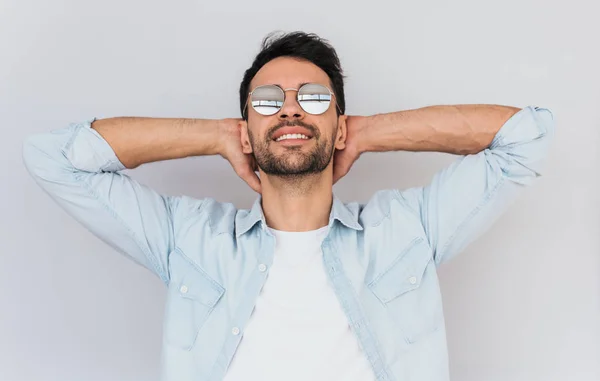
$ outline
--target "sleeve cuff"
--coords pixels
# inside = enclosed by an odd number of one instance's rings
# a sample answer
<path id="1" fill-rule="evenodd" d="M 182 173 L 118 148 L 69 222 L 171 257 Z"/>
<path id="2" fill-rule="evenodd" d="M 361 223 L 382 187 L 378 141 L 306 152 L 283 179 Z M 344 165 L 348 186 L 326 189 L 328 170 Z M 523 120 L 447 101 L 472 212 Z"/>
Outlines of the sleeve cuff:
<path id="1" fill-rule="evenodd" d="M 545 108 L 531 106 L 527 106 L 516 113 L 509 119 L 503 125 L 494 138 L 490 147 L 491 149 L 498 148 L 521 143 L 529 142 L 537 139 L 549 133 L 553 122 L 553 115 L 551 111 Z"/>
<path id="2" fill-rule="evenodd" d="M 125 166 L 120 162 L 111 146 L 106 141 L 97 131 L 91 128 L 91 124 L 97 119 L 95 118 L 85 122 L 72 125 L 73 131 L 73 136 L 65 146 L 63 150 L 66 157 L 76 169 L 88 172 L 116 172 L 125 169 Z"/>

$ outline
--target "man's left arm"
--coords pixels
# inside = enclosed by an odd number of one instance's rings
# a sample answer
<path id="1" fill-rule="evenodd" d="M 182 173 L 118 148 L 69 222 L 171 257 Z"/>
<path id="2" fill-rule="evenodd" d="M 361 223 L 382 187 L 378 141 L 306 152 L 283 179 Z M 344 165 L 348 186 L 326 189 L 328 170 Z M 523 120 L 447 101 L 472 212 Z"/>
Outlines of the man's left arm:
<path id="1" fill-rule="evenodd" d="M 453 164 L 437 173 L 429 185 L 396 192 L 395 196 L 398 200 L 415 208 L 419 214 L 437 264 L 450 259 L 491 226 L 524 187 L 540 176 L 543 159 L 547 156 L 548 148 L 554 134 L 555 126 L 553 115 L 548 109 L 529 106 L 523 109 L 494 105 L 455 105 L 451 106 L 435 106 L 368 117 L 348 117 L 347 154 L 370 152 L 405 150 L 410 151 L 435 151 L 462 155 Z M 334 181 L 340 177 L 340 159 Z M 344 152 L 340 151 L 335 155 L 338 160 Z"/>

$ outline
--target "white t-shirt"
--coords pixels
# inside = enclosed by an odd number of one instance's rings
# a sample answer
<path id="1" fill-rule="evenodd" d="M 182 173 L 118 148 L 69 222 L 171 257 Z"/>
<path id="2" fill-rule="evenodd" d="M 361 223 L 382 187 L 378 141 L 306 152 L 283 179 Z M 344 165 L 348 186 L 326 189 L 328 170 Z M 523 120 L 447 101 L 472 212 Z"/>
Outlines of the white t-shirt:
<path id="1" fill-rule="evenodd" d="M 328 226 L 316 230 L 305 232 L 287 232 L 270 229 L 276 240 L 274 260 L 249 322 L 225 377 L 225 381 L 291 381 L 374 380 L 372 368 L 359 346 L 358 341 L 351 330 L 344 313 L 328 279 L 323 265 L 321 245 L 328 232 Z"/>

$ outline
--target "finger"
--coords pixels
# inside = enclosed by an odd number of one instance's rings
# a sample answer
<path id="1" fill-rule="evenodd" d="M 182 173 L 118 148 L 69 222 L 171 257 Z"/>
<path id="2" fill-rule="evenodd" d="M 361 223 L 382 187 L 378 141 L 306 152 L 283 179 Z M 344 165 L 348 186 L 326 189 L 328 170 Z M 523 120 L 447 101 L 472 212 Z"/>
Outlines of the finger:
<path id="1" fill-rule="evenodd" d="M 248 183 L 251 188 L 256 192 L 260 194 L 262 194 L 262 188 L 259 177 L 255 174 L 254 174 L 248 179 Z"/>
<path id="2" fill-rule="evenodd" d="M 262 190 L 260 180 L 258 176 L 254 171 L 249 170 L 239 176 L 256 192 L 260 194 Z"/>
<path id="3" fill-rule="evenodd" d="M 334 168 L 333 180 L 333 184 L 334 184 L 344 175 L 339 168 Z"/>
<path id="4" fill-rule="evenodd" d="M 339 172 L 340 172 L 339 151 L 336 151 L 334 155 L 333 162 L 333 184 L 334 184 L 338 181 L 340 177 Z"/>

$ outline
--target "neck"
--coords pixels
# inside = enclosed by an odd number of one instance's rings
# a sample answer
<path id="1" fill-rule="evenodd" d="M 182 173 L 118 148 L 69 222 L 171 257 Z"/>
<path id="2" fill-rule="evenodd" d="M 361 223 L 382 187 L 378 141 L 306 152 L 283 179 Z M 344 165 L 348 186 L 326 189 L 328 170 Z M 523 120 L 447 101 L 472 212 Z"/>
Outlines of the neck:
<path id="1" fill-rule="evenodd" d="M 265 175 L 261 172 L 262 200 L 262 208 L 268 226 L 276 230 L 289 231 L 308 231 L 318 229 L 328 224 L 333 201 L 332 180 L 332 174 L 327 170 L 322 173 L 295 178 L 285 178 Z"/>

